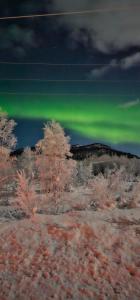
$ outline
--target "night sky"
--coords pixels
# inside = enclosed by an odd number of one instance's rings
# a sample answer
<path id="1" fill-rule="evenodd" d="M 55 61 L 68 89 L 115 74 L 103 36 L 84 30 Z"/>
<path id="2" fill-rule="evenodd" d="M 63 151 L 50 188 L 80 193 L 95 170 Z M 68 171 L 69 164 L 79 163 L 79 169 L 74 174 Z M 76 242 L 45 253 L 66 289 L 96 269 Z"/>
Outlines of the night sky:
<path id="1" fill-rule="evenodd" d="M 0 20 L 0 106 L 12 117 L 17 121 L 16 133 L 18 137 L 18 147 L 34 145 L 42 136 L 42 128 L 44 123 L 51 119 L 59 121 L 65 129 L 66 133 L 70 135 L 72 144 L 84 144 L 98 142 L 110 145 L 114 148 L 140 155 L 140 27 L 140 1 L 124 0 L 120 1 L 110 0 L 73 0 L 69 1 L 65 0 L 30 0 L 21 2 L 14 0 L 10 1 L 0 0 L 0 16 L 11 16 L 61 12 L 78 11 L 100 9 L 99 13 L 89 14 L 60 16 L 26 19 Z M 118 10 L 113 11 L 117 6 Z"/>

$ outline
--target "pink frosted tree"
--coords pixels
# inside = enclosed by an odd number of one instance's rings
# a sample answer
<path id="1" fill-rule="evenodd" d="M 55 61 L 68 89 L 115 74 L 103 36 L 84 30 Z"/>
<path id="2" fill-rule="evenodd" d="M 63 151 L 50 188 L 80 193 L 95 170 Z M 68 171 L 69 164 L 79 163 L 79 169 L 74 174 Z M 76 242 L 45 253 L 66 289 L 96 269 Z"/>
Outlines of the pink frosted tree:
<path id="1" fill-rule="evenodd" d="M 15 129 L 16 124 L 14 120 L 9 120 L 7 115 L 4 111 L 3 113 L 0 109 L 0 147 L 8 149 L 10 152 L 16 145 L 17 139 L 13 133 L 14 127 Z"/>
<path id="2" fill-rule="evenodd" d="M 41 184 L 44 191 L 49 198 L 53 198 L 56 201 L 60 200 L 60 194 L 64 192 L 65 190 L 70 184 L 72 180 L 72 176 L 75 170 L 76 166 L 76 162 L 71 159 L 72 155 L 70 151 L 69 137 L 65 136 L 63 128 L 61 127 L 59 123 L 53 121 L 44 126 L 44 138 L 38 143 L 36 147 L 37 151 L 37 157 L 36 164 L 38 171 Z"/>
<path id="3" fill-rule="evenodd" d="M 7 181 L 11 177 L 12 169 L 11 164 L 12 166 L 12 160 L 10 157 L 10 153 L 11 151 L 16 145 L 17 140 L 13 132 L 14 129 L 16 124 L 14 120 L 9 120 L 7 115 L 4 111 L 3 113 L 0 109 L 0 189 L 1 191 Z"/>
<path id="4" fill-rule="evenodd" d="M 26 175 L 24 171 L 20 171 L 18 172 L 17 173 L 17 180 L 16 197 L 16 201 L 18 205 L 26 215 L 27 216 L 31 217 L 32 215 L 33 217 L 37 210 L 37 195 L 35 189 L 35 185 L 33 184 L 33 180 L 32 180 L 28 177 Z"/>

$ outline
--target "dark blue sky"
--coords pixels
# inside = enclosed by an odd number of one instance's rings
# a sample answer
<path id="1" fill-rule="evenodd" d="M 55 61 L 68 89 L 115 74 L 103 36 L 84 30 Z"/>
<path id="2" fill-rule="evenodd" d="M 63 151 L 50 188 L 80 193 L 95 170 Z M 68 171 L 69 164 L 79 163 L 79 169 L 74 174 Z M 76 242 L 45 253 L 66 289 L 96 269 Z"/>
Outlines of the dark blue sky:
<path id="1" fill-rule="evenodd" d="M 137 133 L 140 128 L 140 105 L 139 101 L 140 95 L 140 37 L 139 32 L 140 24 L 139 11 L 140 13 L 139 1 L 133 0 L 117 1 L 118 11 L 102 12 L 96 14 L 54 17 L 17 20 L 0 20 L 0 105 L 7 109 L 10 115 L 18 119 L 17 133 L 19 141 L 19 146 L 32 145 L 41 135 L 41 124 L 50 117 L 58 119 L 66 129 L 67 133 L 71 135 L 72 143 L 105 142 L 117 148 L 135 153 L 140 154 L 140 139 Z M 15 0 L 11 1 L 1 0 L 0 11 L 1 16 L 29 15 L 35 13 L 72 11 L 102 9 L 116 9 L 116 0 L 99 1 L 75 0 L 68 1 L 60 0 L 43 0 L 37 1 L 29 0 L 21 3 Z M 53 92 L 60 103 L 57 107 L 58 113 L 53 108 L 52 98 L 48 96 L 41 98 L 42 93 L 49 94 Z M 79 101 L 76 94 L 93 94 L 93 96 L 82 98 L 79 110 L 73 108 Z M 39 109 L 34 112 L 34 100 L 30 101 L 30 94 L 38 95 L 38 105 Z M 27 112 L 23 113 L 26 101 L 29 105 L 30 111 L 33 110 L 33 118 L 28 116 Z M 40 109 L 42 100 L 46 103 L 46 114 L 45 118 Z M 66 111 L 66 102 L 72 102 L 73 116 L 69 114 L 70 107 Z M 72 94 L 71 98 L 66 96 L 61 99 L 59 94 Z M 65 82 L 64 80 L 90 80 L 78 82 Z M 54 82 L 40 81 L 45 80 L 62 80 L 61 82 Z M 66 121 L 58 110 L 69 117 Z M 60 66 L 48 65 L 46 64 L 73 64 Z M 15 114 L 18 109 L 19 104 L 21 108 L 19 115 Z M 76 114 L 80 120 L 79 124 L 76 120 Z M 76 64 L 89 64 L 84 67 Z M 2 62 L 11 62 L 12 64 L 2 64 Z M 25 64 L 39 62 L 43 64 Z M 15 92 L 15 98 L 9 94 Z M 88 118 L 92 110 L 93 117 Z M 31 80 L 27 82 L 27 79 L 37 79 L 37 81 Z M 9 100 L 14 107 L 9 106 Z M 104 123 L 104 129 L 99 128 Z M 85 116 L 83 115 L 85 102 Z M 13 79 L 25 79 L 19 81 Z M 108 125 L 110 124 L 110 135 Z M 27 132 L 28 125 L 30 130 Z M 17 105 L 17 97 L 19 102 Z"/>

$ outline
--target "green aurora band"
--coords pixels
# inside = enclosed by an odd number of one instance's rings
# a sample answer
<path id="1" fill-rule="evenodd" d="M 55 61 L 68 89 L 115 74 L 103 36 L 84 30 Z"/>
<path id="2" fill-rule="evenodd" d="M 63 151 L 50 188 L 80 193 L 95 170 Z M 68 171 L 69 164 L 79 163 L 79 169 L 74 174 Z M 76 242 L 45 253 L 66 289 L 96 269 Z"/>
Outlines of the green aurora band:
<path id="1" fill-rule="evenodd" d="M 17 118 L 40 119 L 45 120 L 51 119 L 59 121 L 64 127 L 73 130 L 78 133 L 79 133 L 85 137 L 107 141 L 113 143 L 135 143 L 140 144 L 140 105 L 124 107 L 120 105 L 129 101 L 124 98 L 119 100 L 117 96 L 112 96 L 112 98 L 95 96 L 41 96 L 33 95 L 29 96 L 25 95 L 0 95 L 0 107 L 7 112 L 10 117 Z"/>

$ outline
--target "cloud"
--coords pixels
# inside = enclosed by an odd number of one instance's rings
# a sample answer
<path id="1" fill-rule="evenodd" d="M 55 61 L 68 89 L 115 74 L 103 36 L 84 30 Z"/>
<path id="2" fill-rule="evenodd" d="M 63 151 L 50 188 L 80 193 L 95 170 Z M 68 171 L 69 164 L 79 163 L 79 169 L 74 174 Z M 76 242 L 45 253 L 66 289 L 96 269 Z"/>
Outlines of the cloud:
<path id="1" fill-rule="evenodd" d="M 136 65 L 140 63 L 140 52 L 138 52 L 121 60 L 121 68 L 124 69 L 128 69 L 135 66 Z"/>
<path id="2" fill-rule="evenodd" d="M 68 29 L 69 35 L 68 44 L 75 48 L 79 42 L 84 44 L 85 47 L 97 49 L 100 52 L 109 54 L 135 46 L 140 46 L 140 36 L 139 31 L 140 25 L 139 10 L 130 10 L 126 11 L 104 12 L 100 14 L 75 15 L 49 18 L 36 19 L 36 22 L 25 22 L 26 26 L 24 26 L 23 22 L 10 25 L 4 25 L 4 27 L 0 29 L 0 39 L 1 37 L 0 49 L 8 49 L 8 47 L 19 53 L 23 53 L 32 48 L 39 46 L 40 28 L 43 28 L 42 33 L 48 30 L 48 19 L 51 25 L 49 29 L 50 30 L 54 27 L 56 30 L 63 25 Z M 43 0 L 39 1 L 27 0 L 23 1 L 17 5 L 15 0 L 11 5 L 2 0 L 2 7 L 1 14 L 4 15 L 23 14 L 40 13 L 47 11 L 51 12 L 66 11 L 93 10 L 99 8 L 113 9 L 115 7 L 132 7 L 138 4 L 138 0 L 105 0 L 75 0 L 68 1 L 64 0 Z M 124 69 L 127 64 L 123 63 Z M 28 28 L 26 27 L 28 23 Z"/>
<path id="3" fill-rule="evenodd" d="M 0 32 L 0 42 L 1 40 L 0 46 L 0 50 L 9 50 L 14 54 L 20 56 L 24 56 L 27 50 L 31 49 L 36 47 L 36 39 L 35 34 L 33 29 L 27 28 L 22 27 L 18 25 L 8 25 L 10 26 L 1 29 Z"/>
<path id="4" fill-rule="evenodd" d="M 39 46 L 40 46 L 41 40 L 41 35 L 39 30 L 38 32 L 38 24 L 42 24 L 42 20 L 37 19 L 36 22 L 34 22 L 29 20 L 25 20 L 20 22 L 1 22 L 0 33 L 0 52 L 9 51 L 8 54 L 9 53 L 17 57 L 25 56 L 31 48 L 32 49 L 33 49 Z M 15 3 L 18 1 L 13 0 L 11 4 L 7 4 L 7 1 L 1 0 L 1 16 L 25 15 L 27 15 L 33 13 L 43 12 L 45 10 L 46 0 L 42 0 L 41 3 L 37 2 L 38 1 L 28 0 L 22 1 L 22 3 Z"/>
<path id="5" fill-rule="evenodd" d="M 107 8 L 111 9 L 115 7 L 129 7 L 130 10 L 124 11 L 117 11 L 113 12 L 96 14 L 80 15 L 62 17 L 57 19 L 58 24 L 63 24 L 68 27 L 72 34 L 71 36 L 76 36 L 76 39 L 81 41 L 81 36 L 79 33 L 84 29 L 90 36 L 92 43 L 92 47 L 97 49 L 101 52 L 106 53 L 111 53 L 115 51 L 122 50 L 128 47 L 140 46 L 140 36 L 139 31 L 140 25 L 139 10 L 135 9 L 136 10 L 131 9 L 134 6 L 138 5 L 138 0 L 119 0 L 116 5 L 116 0 L 98 0 L 93 1 L 89 0 L 73 0 L 69 1 L 61 0 L 53 0 L 53 11 L 66 11 L 87 10 L 91 10 L 99 8 Z"/>
<path id="6" fill-rule="evenodd" d="M 140 100 L 138 99 L 136 100 L 127 102 L 120 105 L 118 106 L 121 108 L 126 109 L 130 107 L 136 106 L 140 104 Z"/>
<path id="7" fill-rule="evenodd" d="M 92 78 L 99 78 L 103 76 L 104 75 L 109 72 L 110 68 L 110 66 L 104 66 L 106 67 L 97 68 L 93 69 L 90 73 L 89 77 Z"/>
<path id="8" fill-rule="evenodd" d="M 92 79 L 93 78 L 100 78 L 106 74 L 111 70 L 117 67 L 116 62 L 116 60 L 111 60 L 111 62 L 106 66 L 101 67 L 93 69 L 90 73 L 88 77 Z"/>
<path id="9" fill-rule="evenodd" d="M 107 66 L 106 66 L 95 68 L 91 71 L 88 77 L 91 78 L 100 78 L 108 73 L 113 69 L 117 69 L 118 68 L 124 70 L 126 70 L 136 66 L 140 63 L 140 52 L 138 52 L 134 54 L 126 57 L 120 60 L 116 60 L 116 59 L 110 61 Z"/>

